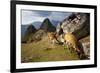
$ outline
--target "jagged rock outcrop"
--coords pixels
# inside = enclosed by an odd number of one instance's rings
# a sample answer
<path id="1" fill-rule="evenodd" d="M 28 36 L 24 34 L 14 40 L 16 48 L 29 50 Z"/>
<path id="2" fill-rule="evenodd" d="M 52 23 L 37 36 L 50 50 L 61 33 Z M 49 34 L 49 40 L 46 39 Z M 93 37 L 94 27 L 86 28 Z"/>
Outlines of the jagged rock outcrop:
<path id="1" fill-rule="evenodd" d="M 64 19 L 64 21 L 62 21 L 62 22 L 58 24 L 57 29 L 57 33 L 60 29 L 61 27 L 64 33 L 65 33 L 69 32 L 74 34 L 78 40 L 79 39 L 80 39 L 88 35 L 89 35 L 90 31 L 90 15 L 87 13 L 75 13 L 77 14 L 73 14 L 68 17 L 69 18 Z"/>
<path id="2" fill-rule="evenodd" d="M 58 35 L 66 33 L 70 33 L 74 34 L 74 35 L 81 44 L 81 48 L 79 48 L 83 50 L 85 55 L 87 56 L 85 57 L 89 59 L 90 55 L 90 37 L 87 38 L 89 39 L 86 39 L 88 35 L 89 37 L 90 33 L 90 14 L 88 13 L 73 13 L 73 14 L 69 16 L 69 17 L 64 19 L 62 22 L 57 25 L 56 31 Z"/>

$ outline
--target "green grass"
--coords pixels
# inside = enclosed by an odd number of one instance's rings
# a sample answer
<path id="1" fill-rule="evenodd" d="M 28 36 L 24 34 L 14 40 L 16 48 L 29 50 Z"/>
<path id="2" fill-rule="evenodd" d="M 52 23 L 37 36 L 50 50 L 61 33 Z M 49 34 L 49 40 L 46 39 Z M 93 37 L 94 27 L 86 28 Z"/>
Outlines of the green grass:
<path id="1" fill-rule="evenodd" d="M 46 36 L 45 38 L 42 38 L 44 39 L 38 42 L 35 42 L 23 44 L 21 44 L 21 61 L 22 63 L 29 62 L 39 62 L 54 61 L 60 61 L 75 60 L 79 60 L 78 55 L 77 56 L 76 52 L 71 53 L 67 47 L 62 45 L 56 44 L 55 43 L 52 49 L 50 41 Z"/>

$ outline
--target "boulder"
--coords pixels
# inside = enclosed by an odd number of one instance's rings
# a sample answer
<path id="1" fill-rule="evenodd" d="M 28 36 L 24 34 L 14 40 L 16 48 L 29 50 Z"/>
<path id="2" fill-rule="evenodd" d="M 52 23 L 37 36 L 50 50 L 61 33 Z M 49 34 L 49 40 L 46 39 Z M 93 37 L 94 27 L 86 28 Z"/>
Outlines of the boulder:
<path id="1" fill-rule="evenodd" d="M 87 59 L 90 59 L 90 36 L 86 36 L 88 37 L 83 38 L 80 40 L 78 41 L 80 42 L 82 47 L 80 48 L 82 48 Z"/>
<path id="2" fill-rule="evenodd" d="M 87 13 L 75 13 L 77 14 L 73 14 L 69 16 L 69 17 L 64 19 L 64 21 L 63 21 L 57 25 L 57 30 L 55 31 L 59 32 L 62 28 L 63 32 L 60 33 L 71 33 L 75 35 L 78 40 L 88 35 L 89 35 L 90 31 L 90 15 Z"/>

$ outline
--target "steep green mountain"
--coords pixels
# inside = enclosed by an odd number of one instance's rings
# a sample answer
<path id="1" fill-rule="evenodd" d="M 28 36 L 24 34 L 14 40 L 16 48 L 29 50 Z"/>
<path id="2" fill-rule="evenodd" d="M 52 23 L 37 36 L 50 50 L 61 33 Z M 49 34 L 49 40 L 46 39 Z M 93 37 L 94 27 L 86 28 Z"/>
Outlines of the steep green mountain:
<path id="1" fill-rule="evenodd" d="M 29 25 L 25 32 L 25 34 L 23 38 L 22 39 L 22 43 L 31 42 L 32 40 L 31 39 L 33 35 L 37 30 L 36 29 L 33 25 Z"/>
<path id="2" fill-rule="evenodd" d="M 40 28 L 41 29 L 47 32 L 52 32 L 56 31 L 56 29 L 53 25 L 48 18 L 46 18 L 41 25 Z"/>

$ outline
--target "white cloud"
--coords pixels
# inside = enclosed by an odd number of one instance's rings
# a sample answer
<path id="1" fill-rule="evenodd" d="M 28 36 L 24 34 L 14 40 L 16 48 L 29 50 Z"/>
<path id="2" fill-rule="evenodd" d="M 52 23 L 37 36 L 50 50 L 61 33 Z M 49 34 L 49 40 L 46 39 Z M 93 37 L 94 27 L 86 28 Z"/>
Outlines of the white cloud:
<path id="1" fill-rule="evenodd" d="M 22 10 L 22 24 L 28 24 L 39 21 L 40 23 L 41 21 L 42 23 L 45 18 L 49 18 L 50 20 L 61 21 L 66 17 L 70 15 L 72 13 L 62 12 L 56 12 L 42 11 L 38 11 L 26 10 Z"/>
<path id="2" fill-rule="evenodd" d="M 46 18 L 42 17 L 41 17 L 36 13 L 32 11 L 24 10 L 22 12 L 22 24 L 29 24 L 33 22 L 39 21 L 41 22 Z"/>
<path id="3" fill-rule="evenodd" d="M 69 16 L 71 13 L 66 13 L 68 12 L 64 13 L 66 12 L 52 12 L 52 14 L 48 17 L 52 20 L 54 20 L 61 21 L 65 18 Z"/>

